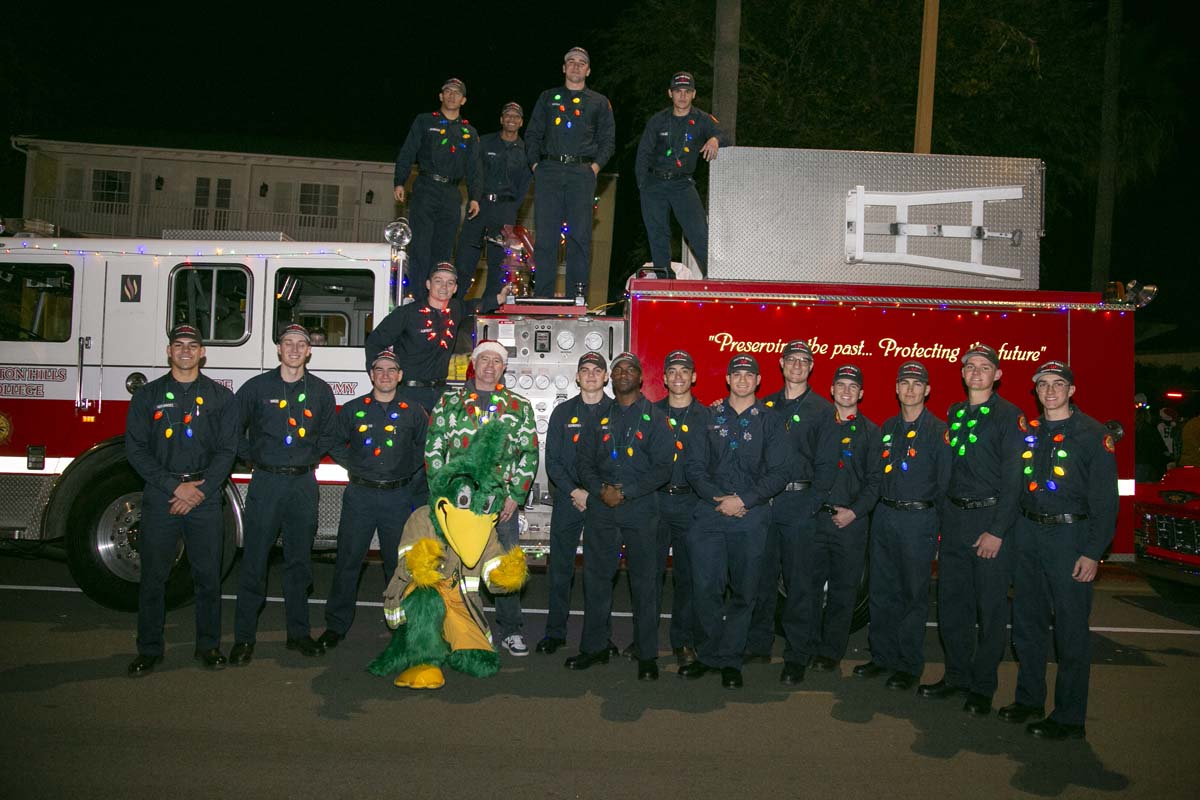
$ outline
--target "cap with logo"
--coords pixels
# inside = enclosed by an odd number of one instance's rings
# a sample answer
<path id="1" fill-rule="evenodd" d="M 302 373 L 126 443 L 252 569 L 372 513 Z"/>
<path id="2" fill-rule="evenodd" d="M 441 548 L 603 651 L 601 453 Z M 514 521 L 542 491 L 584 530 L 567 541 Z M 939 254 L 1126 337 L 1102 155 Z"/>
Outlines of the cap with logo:
<path id="1" fill-rule="evenodd" d="M 760 374 L 760 370 L 758 362 L 752 355 L 740 354 L 732 357 L 729 363 L 727 371 L 727 375 L 731 375 L 735 372 L 744 371 L 752 373 L 756 375 Z"/>
<path id="2" fill-rule="evenodd" d="M 398 369 L 400 366 L 399 361 L 392 347 L 388 347 L 378 353 L 372 362 L 372 370 L 382 361 L 392 362 Z"/>
<path id="3" fill-rule="evenodd" d="M 863 385 L 863 378 L 861 369 L 854 365 L 849 364 L 838 367 L 834 374 L 834 380 L 835 384 L 839 380 L 849 380 L 855 383 L 861 388 Z"/>
<path id="4" fill-rule="evenodd" d="M 590 56 L 584 48 L 576 46 L 568 50 L 564 57 L 564 62 L 572 58 L 573 56 L 582 59 L 585 63 L 590 65 Z"/>
<path id="5" fill-rule="evenodd" d="M 781 357 L 786 358 L 792 355 L 799 355 L 811 362 L 813 361 L 813 355 L 810 347 L 805 340 L 798 339 L 790 341 L 786 344 L 782 352 Z"/>
<path id="6" fill-rule="evenodd" d="M 964 365 L 972 356 L 980 356 L 988 360 L 995 366 L 999 367 L 999 357 L 997 351 L 993 348 L 985 344 L 979 343 L 967 351 L 962 357 L 961 361 Z"/>
<path id="7" fill-rule="evenodd" d="M 514 112 L 523 118 L 523 108 L 517 102 L 507 102 L 502 108 L 501 115 L 510 112 Z"/>
<path id="8" fill-rule="evenodd" d="M 685 71 L 675 73 L 671 80 L 670 89 L 695 89 L 696 85 L 694 77 L 691 73 Z"/>
<path id="9" fill-rule="evenodd" d="M 448 78 L 441 87 L 442 92 L 451 89 L 456 90 L 461 94 L 466 95 L 466 90 L 464 82 L 457 78 Z"/>
<path id="10" fill-rule="evenodd" d="M 185 339 L 191 339 L 203 345 L 203 339 L 198 329 L 192 325 L 186 324 L 180 324 L 171 329 L 169 336 L 169 342 Z"/>
<path id="11" fill-rule="evenodd" d="M 453 263 L 442 261 L 437 263 L 436 263 L 430 273 L 430 277 L 439 272 L 445 272 L 457 277 L 457 270 Z"/>
<path id="12" fill-rule="evenodd" d="M 311 336 L 309 332 L 304 326 L 295 323 L 291 323 L 281 329 L 277 338 L 277 343 L 281 343 L 284 337 L 289 335 L 300 336 L 307 343 L 311 343 Z"/>
<path id="13" fill-rule="evenodd" d="M 674 350 L 665 357 L 664 364 L 664 372 L 668 368 L 674 365 L 680 365 L 694 370 L 694 361 L 691 355 L 685 350 Z"/>
<path id="14" fill-rule="evenodd" d="M 600 353 L 594 352 L 587 352 L 580 357 L 578 361 L 577 370 L 589 364 L 597 366 L 602 370 L 607 370 L 607 363 L 604 357 Z"/>
<path id="15" fill-rule="evenodd" d="M 622 352 L 613 358 L 611 364 L 611 368 L 615 371 L 618 366 L 623 363 L 629 363 L 641 372 L 642 366 L 639 357 L 635 354 L 631 352 Z"/>
<path id="16" fill-rule="evenodd" d="M 914 379 L 924 383 L 928 384 L 929 380 L 928 372 L 925 366 L 919 361 L 907 361 L 900 366 L 897 376 L 897 382 L 907 379 Z"/>
<path id="17" fill-rule="evenodd" d="M 1073 373 L 1070 367 L 1064 362 L 1060 360 L 1049 360 L 1039 365 L 1036 369 L 1032 379 L 1035 384 L 1043 377 L 1048 376 L 1054 376 L 1063 378 L 1070 385 L 1074 385 Z"/>

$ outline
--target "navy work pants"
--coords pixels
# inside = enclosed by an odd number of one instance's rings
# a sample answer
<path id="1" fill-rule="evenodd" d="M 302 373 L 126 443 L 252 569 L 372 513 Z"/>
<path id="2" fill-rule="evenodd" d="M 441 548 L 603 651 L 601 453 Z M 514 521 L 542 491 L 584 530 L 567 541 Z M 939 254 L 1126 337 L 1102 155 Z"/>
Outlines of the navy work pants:
<path id="1" fill-rule="evenodd" d="M 985 559 L 976 555 L 973 545 L 981 533 L 988 530 L 992 523 L 995 508 L 963 509 L 948 503 L 939 552 L 938 597 L 939 628 L 945 655 L 945 681 L 951 685 L 965 688 L 991 698 L 997 686 L 997 670 L 1007 644 L 1007 626 L 1010 616 L 1008 592 L 1012 577 L 1013 549 L 1012 542 L 1004 542 L 995 558 Z"/>
<path id="2" fill-rule="evenodd" d="M 1093 595 L 1093 582 L 1078 582 L 1072 578 L 1075 564 L 1088 537 L 1088 521 L 1057 525 L 1042 525 L 1021 517 L 1016 524 L 1016 562 L 1013 608 L 1013 645 L 1020 662 L 1016 698 L 1017 703 L 1044 708 L 1047 690 L 1045 677 L 1051 621 L 1058 664 L 1052 719 L 1063 724 L 1085 725 L 1090 672 L 1090 633 L 1088 625 Z"/>
<path id="3" fill-rule="evenodd" d="M 670 269 L 671 259 L 671 232 L 669 214 L 673 212 L 700 267 L 702 274 L 707 274 L 708 253 L 708 228 L 706 214 L 692 177 L 663 180 L 650 175 L 645 181 L 640 193 L 642 215 L 655 270 L 668 279 L 674 277 Z"/>
<path id="4" fill-rule="evenodd" d="M 398 562 L 398 548 L 404 526 L 412 511 L 413 503 L 409 487 L 378 489 L 349 483 L 343 493 L 337 543 L 337 555 L 333 583 L 325 610 L 326 628 L 344 636 L 353 623 L 364 558 L 374 534 L 378 532 L 380 555 L 383 562 L 384 584 L 391 580 Z"/>
<path id="5" fill-rule="evenodd" d="M 891 670 L 904 672 L 920 677 L 924 668 L 924 649 L 931 577 L 931 567 L 937 546 L 938 515 L 936 508 L 913 510 L 894 509 L 880 502 L 873 514 L 870 538 L 870 612 L 869 645 L 871 660 Z"/>
<path id="6" fill-rule="evenodd" d="M 500 236 L 503 226 L 515 224 L 519 204 L 514 200 L 502 200 L 496 201 L 480 200 L 480 212 L 475 218 L 464 221 L 459 235 L 455 263 L 458 276 L 458 295 L 461 299 L 467 296 L 476 272 L 482 249 L 486 247 L 487 259 L 487 277 L 480 312 L 487 313 L 496 309 L 495 298 L 504 284 L 503 265 L 506 248 L 483 238 Z"/>
<path id="7" fill-rule="evenodd" d="M 695 618 L 693 594 L 693 582 L 688 542 L 688 536 L 697 503 L 696 494 L 672 495 L 660 491 L 658 495 L 659 511 L 658 536 L 658 609 L 661 614 L 663 588 L 665 583 L 666 565 L 669 550 L 671 557 L 671 571 L 673 579 L 673 602 L 671 611 L 670 642 L 672 648 L 694 647 L 699 636 Z"/>
<path id="8" fill-rule="evenodd" d="M 577 551 L 586 515 L 575 508 L 568 493 L 555 492 L 551 516 L 547 575 L 549 587 L 548 612 L 544 636 L 565 640 L 566 636 Z"/>
<path id="9" fill-rule="evenodd" d="M 784 661 L 805 664 L 817 651 L 823 585 L 813 585 L 813 569 L 816 557 L 817 537 L 817 521 L 813 515 L 821 497 L 810 490 L 784 491 L 771 500 L 771 536 L 777 543 L 777 554 L 772 574 L 781 575 L 786 597 L 778 600 L 778 585 L 771 585 L 768 596 L 766 582 L 760 579 L 759 604 L 769 599 L 769 631 L 773 639 L 774 611 L 777 602 L 783 602 L 781 621 L 785 642 Z M 754 646 L 748 646 L 747 651 L 758 654 L 771 654 L 771 639 L 766 639 L 765 647 L 759 649 L 762 633 L 756 629 L 755 635 L 760 637 Z"/>
<path id="10" fill-rule="evenodd" d="M 583 633 L 580 648 L 581 653 L 603 652 L 608 645 L 614 583 L 620 563 L 620 549 L 623 542 L 633 605 L 634 641 L 639 657 L 647 660 L 657 658 L 658 640 L 657 538 L 658 516 L 656 497 L 651 495 L 626 502 L 614 509 L 603 504 L 598 497 L 590 497 L 586 514 L 587 533 L 583 540 L 585 610 Z"/>
<path id="11" fill-rule="evenodd" d="M 451 260 L 456 236 L 462 216 L 462 197 L 457 183 L 443 184 L 420 174 L 415 180 L 409 210 L 409 220 L 412 230 L 412 240 L 409 247 L 408 274 L 408 290 L 418 303 L 423 303 L 429 294 L 425 284 L 435 263 Z"/>
<path id="12" fill-rule="evenodd" d="M 220 585 L 224 522 L 219 491 L 185 515 L 170 515 L 168 510 L 171 497 L 149 484 L 144 490 L 139 542 L 141 577 L 139 589 L 137 647 L 139 654 L 160 657 L 164 651 L 165 591 L 168 578 L 177 554 L 179 541 L 182 536 L 195 590 L 195 608 L 196 650 L 209 650 L 220 645 Z"/>
<path id="13" fill-rule="evenodd" d="M 579 283 L 586 290 L 590 275 L 591 245 L 596 176 L 590 164 L 564 164 L 554 161 L 541 161 L 535 171 L 535 294 L 539 297 L 552 297 L 555 293 L 560 235 L 566 238 L 566 275 L 565 296 L 574 297 Z"/>
<path id="14" fill-rule="evenodd" d="M 701 637 L 697 644 L 698 659 L 705 665 L 716 668 L 741 668 L 769 522 L 767 506 L 748 509 L 744 518 L 728 517 L 717 512 L 714 506 L 701 502 L 697 506 L 688 543 L 693 580 L 693 603 Z"/>
<path id="15" fill-rule="evenodd" d="M 868 533 L 868 518 L 860 517 L 844 528 L 836 528 L 829 513 L 818 512 L 816 516 L 814 542 L 809 585 L 812 626 L 808 649 L 813 655 L 839 660 L 845 655 L 857 593 L 863 572 Z M 821 600 L 824 588 L 824 607 L 822 611 Z"/>
<path id="16" fill-rule="evenodd" d="M 318 489 L 314 472 L 293 476 L 254 471 L 246 499 L 244 548 L 240 570 L 235 622 L 235 642 L 251 643 L 255 641 L 259 615 L 265 603 L 269 557 L 273 545 L 282 531 L 284 563 L 283 586 L 288 639 L 304 638 L 311 634 L 307 599 L 312 585 L 311 552 L 317 527 Z"/>

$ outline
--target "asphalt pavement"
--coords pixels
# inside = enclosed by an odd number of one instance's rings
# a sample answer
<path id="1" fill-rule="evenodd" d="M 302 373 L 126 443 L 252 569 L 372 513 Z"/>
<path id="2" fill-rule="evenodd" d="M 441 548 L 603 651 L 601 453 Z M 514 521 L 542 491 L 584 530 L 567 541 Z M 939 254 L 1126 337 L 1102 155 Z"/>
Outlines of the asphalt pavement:
<path id="1" fill-rule="evenodd" d="M 499 675 L 482 681 L 448 670 L 443 690 L 401 690 L 364 669 L 389 640 L 378 603 L 384 580 L 377 564 L 363 576 L 357 620 L 347 639 L 324 657 L 310 658 L 285 650 L 279 564 L 275 563 L 253 664 L 212 673 L 192 660 L 192 608 L 168 613 L 166 661 L 151 675 L 134 681 L 124 672 L 135 651 L 135 616 L 102 608 L 75 590 L 64 564 L 52 558 L 21 558 L 8 546 L 0 554 L 0 716 L 9 767 L 0 774 L 0 798 L 280 797 L 781 798 L 1198 797 L 1200 793 L 1195 741 L 1200 718 L 1200 603 L 1163 600 L 1123 567 L 1106 569 L 1098 586 L 1093 616 L 1093 668 L 1087 741 L 1043 743 L 995 717 L 972 719 L 953 701 L 929 701 L 851 676 L 852 667 L 868 659 L 865 629 L 854 634 L 840 674 L 812 674 L 794 691 L 779 686 L 781 641 L 771 665 L 747 665 L 743 690 L 723 690 L 716 675 L 693 682 L 678 679 L 671 657 L 663 655 L 661 680 L 639 683 L 635 664 L 622 658 L 577 674 L 562 667 L 578 640 L 582 617 L 573 614 L 568 648 L 553 656 L 503 657 Z M 525 628 L 531 648 L 544 627 L 545 579 L 536 572 L 524 594 Z M 323 604 L 332 576 L 332 562 L 317 559 L 311 608 L 315 636 L 323 629 Z M 624 580 L 618 590 L 613 639 L 623 647 L 632 637 Z M 1017 675 L 1011 653 L 1001 666 L 997 708 L 1011 701 Z M 926 681 L 940 678 L 942 667 L 936 626 L 928 629 Z M 225 651 L 231 642 L 234 580 L 224 585 Z M 577 580 L 573 607 L 583 607 Z M 667 652 L 665 619 L 659 641 Z"/>

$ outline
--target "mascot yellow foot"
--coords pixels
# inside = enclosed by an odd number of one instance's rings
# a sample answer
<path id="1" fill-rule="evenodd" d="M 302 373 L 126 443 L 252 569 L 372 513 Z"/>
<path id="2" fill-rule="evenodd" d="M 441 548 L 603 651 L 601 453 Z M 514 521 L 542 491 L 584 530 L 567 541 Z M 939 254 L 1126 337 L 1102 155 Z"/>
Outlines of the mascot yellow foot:
<path id="1" fill-rule="evenodd" d="M 398 687 L 405 687 L 413 689 L 437 689 L 442 687 L 445 682 L 442 670 L 436 666 L 423 664 L 410 667 L 399 674 L 394 681 L 394 685 Z"/>

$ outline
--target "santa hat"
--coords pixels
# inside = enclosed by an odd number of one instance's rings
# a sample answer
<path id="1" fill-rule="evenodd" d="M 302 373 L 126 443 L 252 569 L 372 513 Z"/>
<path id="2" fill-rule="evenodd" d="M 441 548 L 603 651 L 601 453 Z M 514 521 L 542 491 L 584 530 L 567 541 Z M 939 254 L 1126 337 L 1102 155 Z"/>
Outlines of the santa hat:
<path id="1" fill-rule="evenodd" d="M 506 365 L 508 360 L 508 351 L 501 343 L 495 340 L 482 340 L 477 345 L 472 352 L 470 356 L 470 360 L 473 365 L 480 355 L 486 352 L 491 352 L 497 354 Z"/>

